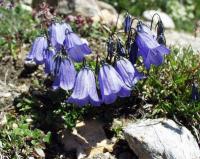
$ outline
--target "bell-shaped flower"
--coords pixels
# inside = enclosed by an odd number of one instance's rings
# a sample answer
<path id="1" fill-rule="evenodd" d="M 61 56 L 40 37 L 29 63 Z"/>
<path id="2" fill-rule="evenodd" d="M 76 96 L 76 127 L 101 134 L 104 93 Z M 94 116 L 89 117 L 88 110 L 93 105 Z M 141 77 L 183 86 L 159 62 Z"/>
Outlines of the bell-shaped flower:
<path id="1" fill-rule="evenodd" d="M 36 62 L 36 64 L 43 64 L 44 60 L 44 54 L 46 50 L 48 47 L 47 41 L 46 37 L 37 37 L 34 42 L 30 51 L 26 58 L 28 60 L 32 60 Z"/>
<path id="2" fill-rule="evenodd" d="M 126 14 L 126 15 L 123 25 L 125 34 L 126 33 L 128 33 L 130 31 L 132 23 L 132 19 L 130 15 L 131 14 Z"/>
<path id="3" fill-rule="evenodd" d="M 157 40 L 159 44 L 161 44 L 166 45 L 166 41 L 164 33 L 165 29 L 162 21 L 160 20 L 162 19 L 159 19 L 157 25 L 156 24 L 157 28 L 156 27 L 157 31 Z"/>
<path id="4" fill-rule="evenodd" d="M 115 45 L 114 41 L 112 37 L 109 37 L 107 43 L 107 54 L 108 52 L 107 56 L 111 58 L 113 56 L 115 49 Z"/>
<path id="5" fill-rule="evenodd" d="M 74 84 L 76 76 L 76 70 L 75 70 L 73 62 L 68 58 L 64 58 L 58 57 L 59 58 L 55 58 L 54 65 L 54 69 L 57 69 L 53 71 L 55 72 L 54 73 L 55 79 L 53 85 L 53 89 L 56 89 L 61 88 L 65 90 L 71 90 L 74 86 Z"/>
<path id="6" fill-rule="evenodd" d="M 158 66 L 162 64 L 164 60 L 164 55 L 170 53 L 170 50 L 163 45 L 161 45 L 157 42 L 150 29 L 149 29 L 145 26 L 144 28 L 142 23 L 137 26 L 137 30 L 136 41 L 139 51 L 139 56 L 140 54 L 143 58 L 144 64 L 146 68 L 146 69 L 150 69 L 150 67 L 152 64 Z"/>
<path id="7" fill-rule="evenodd" d="M 52 23 L 48 29 L 48 32 L 51 45 L 57 50 L 59 51 L 61 49 L 61 45 L 62 46 L 65 39 L 65 30 L 68 30 L 72 31 L 71 27 L 68 24 L 64 23 Z"/>
<path id="8" fill-rule="evenodd" d="M 116 63 L 115 68 L 118 73 L 119 73 L 125 84 L 129 87 L 133 87 L 139 80 L 144 78 L 144 76 L 136 70 L 130 61 L 125 58 L 121 57 Z"/>
<path id="9" fill-rule="evenodd" d="M 45 52 L 44 59 L 44 63 L 45 67 L 44 70 L 46 74 L 51 74 L 53 70 L 54 58 L 54 57 L 56 54 L 55 50 L 51 47 L 49 47 Z"/>
<path id="10" fill-rule="evenodd" d="M 102 103 L 103 102 L 107 104 L 110 104 L 114 102 L 116 100 L 117 96 L 124 97 L 130 96 L 130 91 L 131 89 L 124 83 L 122 78 L 121 77 L 118 73 L 112 66 L 105 63 L 104 63 L 100 69 L 98 78 L 99 82 L 102 99 Z"/>
<path id="11" fill-rule="evenodd" d="M 101 101 L 100 100 L 98 96 L 96 87 L 95 76 L 93 72 L 90 68 L 86 67 L 85 67 L 81 69 L 77 76 L 73 92 L 71 96 L 69 97 L 67 101 L 71 103 L 78 104 L 76 105 L 82 106 L 86 105 L 90 103 L 92 105 L 96 106 L 100 106 Z"/>
<path id="12" fill-rule="evenodd" d="M 121 40 L 117 40 L 117 45 L 116 52 L 121 56 L 125 56 L 126 54 L 125 49 L 122 43 L 121 44 Z"/>
<path id="13" fill-rule="evenodd" d="M 138 47 L 136 43 L 137 42 L 133 42 L 130 47 L 129 55 L 129 59 L 132 64 L 134 65 L 136 63 L 138 56 Z"/>
<path id="14" fill-rule="evenodd" d="M 76 62 L 80 62 L 83 61 L 85 55 L 90 54 L 91 54 L 92 51 L 91 50 L 87 44 L 82 42 L 80 38 L 73 32 L 69 30 L 66 30 L 66 34 L 64 42 L 64 46 L 66 50 L 66 51 L 71 59 Z"/>

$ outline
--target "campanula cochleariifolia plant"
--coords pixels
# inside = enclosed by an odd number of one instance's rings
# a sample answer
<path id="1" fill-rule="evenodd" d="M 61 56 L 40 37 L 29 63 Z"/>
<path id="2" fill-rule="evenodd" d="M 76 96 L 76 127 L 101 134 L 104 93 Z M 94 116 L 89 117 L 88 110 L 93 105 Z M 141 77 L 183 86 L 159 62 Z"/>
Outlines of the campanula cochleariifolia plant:
<path id="1" fill-rule="evenodd" d="M 74 32 L 69 24 L 64 21 L 59 20 L 54 17 L 46 23 L 44 30 L 44 35 L 37 37 L 28 55 L 26 60 L 33 61 L 38 65 L 44 65 L 45 73 L 52 76 L 54 81 L 53 84 L 53 89 L 61 88 L 67 91 L 72 90 L 71 96 L 67 98 L 66 102 L 75 104 L 80 106 L 84 106 L 90 104 L 94 106 L 99 106 L 104 103 L 106 104 L 110 104 L 116 101 L 117 97 L 129 97 L 133 88 L 138 81 L 146 78 L 145 74 L 138 71 L 134 65 L 137 61 L 138 57 L 141 56 L 145 67 L 148 71 L 151 67 L 151 65 L 160 66 L 164 61 L 164 56 L 170 53 L 170 51 L 165 45 L 161 44 L 157 41 L 158 36 L 164 33 L 162 22 L 160 18 L 157 28 L 157 37 L 151 30 L 151 28 L 144 24 L 141 20 L 132 17 L 127 13 L 123 25 L 125 38 L 127 38 L 126 43 L 122 40 L 117 29 L 110 31 L 108 27 L 109 36 L 107 42 L 107 54 L 106 58 L 98 56 L 99 60 L 96 61 L 96 72 L 87 64 L 86 56 L 92 55 L 92 51 L 87 43 L 83 42 L 79 36 Z M 73 64 L 83 62 L 81 69 L 77 72 Z M 138 21 L 136 28 L 133 28 L 132 24 L 134 20 Z M 79 16 L 79 21 L 83 22 Z"/>

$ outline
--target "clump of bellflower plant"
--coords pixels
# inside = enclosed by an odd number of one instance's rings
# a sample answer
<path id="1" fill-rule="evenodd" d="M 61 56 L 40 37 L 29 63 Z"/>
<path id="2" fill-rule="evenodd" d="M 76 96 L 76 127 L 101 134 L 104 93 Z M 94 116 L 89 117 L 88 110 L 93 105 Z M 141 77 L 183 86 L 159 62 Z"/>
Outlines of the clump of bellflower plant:
<path id="1" fill-rule="evenodd" d="M 86 57 L 93 53 L 88 44 L 84 43 L 81 39 L 72 29 L 68 23 L 60 21 L 53 20 L 46 25 L 46 34 L 36 38 L 28 55 L 26 60 L 33 61 L 38 65 L 44 65 L 44 72 L 52 77 L 54 81 L 52 88 L 56 89 L 60 88 L 69 92 L 72 95 L 65 101 L 80 106 L 84 106 L 89 104 L 95 106 L 99 106 L 102 104 L 110 104 L 116 101 L 118 97 L 131 97 L 131 91 L 139 80 L 147 78 L 143 73 L 138 71 L 136 67 L 136 63 L 140 55 L 142 57 L 144 65 L 147 70 L 151 69 L 151 65 L 160 66 L 164 61 L 164 56 L 170 53 L 170 50 L 165 46 L 164 35 L 164 29 L 160 18 L 157 27 L 157 35 L 155 35 L 151 29 L 140 20 L 132 18 L 129 14 L 127 14 L 124 21 L 124 34 L 127 39 L 125 43 L 119 35 L 117 30 L 111 31 L 108 28 L 109 35 L 107 43 L 107 55 L 105 58 L 98 55 L 96 57 L 96 69 L 94 70 L 89 66 L 86 60 Z M 82 68 L 77 72 L 73 63 L 79 63 L 82 62 Z M 135 29 L 132 25 L 133 20 L 139 20 Z"/>

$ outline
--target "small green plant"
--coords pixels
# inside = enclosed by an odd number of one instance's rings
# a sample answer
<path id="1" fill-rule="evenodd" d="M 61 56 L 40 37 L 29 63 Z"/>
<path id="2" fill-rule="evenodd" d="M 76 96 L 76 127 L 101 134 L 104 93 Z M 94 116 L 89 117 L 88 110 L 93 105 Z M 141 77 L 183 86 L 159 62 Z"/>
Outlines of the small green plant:
<path id="1" fill-rule="evenodd" d="M 143 94 L 146 101 L 151 103 L 155 106 L 152 110 L 151 114 L 155 117 L 160 117 L 160 116 L 172 118 L 176 121 L 181 123 L 190 128 L 194 127 L 198 130 L 200 130 L 199 124 L 200 120 L 200 104 L 199 100 L 192 100 L 192 86 L 195 81 L 199 85 L 200 85 L 199 81 L 200 77 L 200 67 L 199 69 L 200 59 L 199 54 L 195 54 L 191 48 L 171 48 L 171 54 L 167 58 L 165 64 L 158 68 L 154 68 L 149 72 L 149 77 L 146 81 L 145 85 L 143 86 L 143 90 L 142 94 Z"/>
<path id="2" fill-rule="evenodd" d="M 35 27 L 37 23 L 33 19 L 31 13 L 22 9 L 19 4 L 17 6 L 11 9 L 7 9 L 5 8 L 0 6 L 0 22 L 1 20 L 0 27 L 0 46 L 1 48 L 0 53 L 0 57 L 4 56 L 5 54 L 9 54 L 16 58 L 17 56 L 21 51 L 22 46 L 24 43 L 28 43 L 38 34 L 38 30 L 32 29 L 30 29 Z"/>
<path id="3" fill-rule="evenodd" d="M 6 116 L 7 122 L 2 126 L 0 136 L 1 140 L 0 141 L 0 152 L 2 153 L 9 158 L 17 159 L 21 158 L 25 158 L 28 156 L 36 156 L 43 157 L 44 153 L 43 151 L 45 148 L 45 143 L 49 143 L 50 139 L 51 133 L 49 132 L 45 134 L 40 130 L 35 128 L 31 125 L 32 120 L 29 116 L 23 115 L 25 116 L 16 116 L 16 114 L 8 113 Z"/>

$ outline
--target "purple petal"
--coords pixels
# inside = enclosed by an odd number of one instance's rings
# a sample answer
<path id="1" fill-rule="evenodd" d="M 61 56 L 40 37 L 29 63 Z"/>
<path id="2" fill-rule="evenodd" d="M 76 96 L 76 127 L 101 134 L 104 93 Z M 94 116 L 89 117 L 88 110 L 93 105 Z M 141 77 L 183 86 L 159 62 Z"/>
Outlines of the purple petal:
<path id="1" fill-rule="evenodd" d="M 89 102 L 93 105 L 96 106 L 100 106 L 101 102 L 98 96 L 96 88 L 96 85 L 94 73 L 88 68 L 84 68 L 82 69 L 81 69 L 77 76 L 74 89 L 72 95 L 69 97 L 68 102 L 78 104 L 76 105 L 82 106 L 88 104 Z"/>
<path id="2" fill-rule="evenodd" d="M 44 59 L 45 69 L 44 67 L 45 73 L 49 74 L 52 73 L 53 69 L 53 65 L 54 61 L 53 58 L 55 54 L 56 54 L 54 49 L 52 47 L 51 49 L 47 49 L 45 53 Z"/>
<path id="3" fill-rule="evenodd" d="M 48 31 L 50 39 L 52 46 L 56 48 L 57 49 L 59 49 L 61 44 L 62 46 L 65 39 L 65 31 L 66 29 L 70 29 L 72 28 L 66 25 L 68 24 L 62 23 L 63 24 L 56 23 L 52 23 L 50 27 L 49 26 Z"/>
<path id="4" fill-rule="evenodd" d="M 125 58 L 122 58 L 116 62 L 115 68 L 120 75 L 124 82 L 128 87 L 131 87 L 135 85 L 136 81 L 133 80 L 137 74 L 136 73 L 137 71 L 133 66 L 130 61 Z"/>
<path id="5" fill-rule="evenodd" d="M 68 60 L 64 60 L 61 64 L 60 69 L 60 88 L 61 88 L 65 90 L 71 90 L 74 86 L 74 84 L 76 76 L 76 71 L 74 67 L 73 62 L 71 60 L 67 59 Z"/>
<path id="6" fill-rule="evenodd" d="M 158 66 L 162 64 L 164 60 L 163 56 L 164 55 L 160 54 L 159 50 L 155 49 L 151 50 L 150 50 L 144 62 L 146 69 L 150 69 L 151 64 L 155 64 L 153 65 Z"/>
<path id="7" fill-rule="evenodd" d="M 131 93 L 129 88 L 127 87 L 122 87 L 120 91 L 118 92 L 118 96 L 121 97 L 129 97 Z"/>
<path id="8" fill-rule="evenodd" d="M 70 57 L 73 60 L 77 62 L 81 62 L 83 60 L 84 56 L 84 55 L 91 54 L 92 51 L 91 50 L 88 46 L 87 44 L 83 43 L 79 37 L 74 33 L 72 32 L 68 32 L 66 35 L 66 37 L 64 43 L 65 48 Z"/>
<path id="9" fill-rule="evenodd" d="M 143 59 L 146 69 L 150 69 L 151 64 L 158 66 L 163 63 L 163 56 L 170 53 L 170 50 L 165 47 L 164 45 L 160 45 L 156 40 L 152 33 L 148 27 L 143 27 L 141 30 L 139 27 L 136 38 L 136 42 L 138 46 L 139 50 L 139 56 L 140 54 L 143 58 Z"/>
<path id="10" fill-rule="evenodd" d="M 70 58 L 76 62 L 80 62 L 83 61 L 84 57 L 84 53 L 88 53 L 91 52 L 90 48 L 86 45 L 88 44 L 84 44 L 82 45 L 76 46 L 69 49 L 68 50 L 67 52 Z"/>
<path id="11" fill-rule="evenodd" d="M 130 88 L 127 87 L 123 81 L 121 77 L 115 70 L 113 67 L 107 64 L 105 64 L 100 68 L 99 77 L 99 81 L 100 89 L 102 97 L 102 101 L 107 104 L 109 104 L 115 101 L 117 97 L 117 95 L 123 97 L 127 95 L 127 96 L 129 95 L 128 92 L 130 92 Z"/>
<path id="12" fill-rule="evenodd" d="M 53 85 L 53 88 L 56 89 L 59 87 L 65 90 L 71 90 L 74 86 L 74 84 L 76 76 L 76 71 L 74 67 L 73 62 L 69 59 L 64 59 L 64 60 L 62 59 L 61 63 L 58 69 L 59 69 L 58 73 L 55 77 L 55 81 Z"/>
<path id="13" fill-rule="evenodd" d="M 96 86 L 95 77 L 93 72 L 89 69 L 88 70 L 88 81 L 90 81 L 90 85 L 88 87 L 88 92 L 90 99 L 90 103 L 95 106 L 100 106 L 101 101 L 100 100 L 97 93 Z"/>
<path id="14" fill-rule="evenodd" d="M 124 32 L 127 33 L 129 32 L 131 28 L 132 20 L 131 16 L 128 14 L 126 16 L 123 24 L 124 28 Z"/>
<path id="15" fill-rule="evenodd" d="M 44 60 L 44 55 L 45 51 L 47 48 L 48 47 L 47 40 L 45 37 L 37 37 L 34 42 L 31 50 L 27 56 L 27 60 L 33 60 L 38 64 L 43 64 Z"/>
<path id="16" fill-rule="evenodd" d="M 87 73 L 87 69 L 82 69 L 78 74 L 76 80 L 74 89 L 72 95 L 69 97 L 68 102 L 78 104 L 76 105 L 82 106 L 88 104 L 89 100 L 88 91 L 88 85 L 89 85 Z"/>

